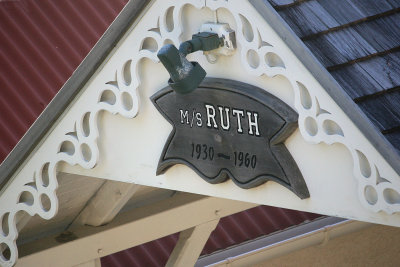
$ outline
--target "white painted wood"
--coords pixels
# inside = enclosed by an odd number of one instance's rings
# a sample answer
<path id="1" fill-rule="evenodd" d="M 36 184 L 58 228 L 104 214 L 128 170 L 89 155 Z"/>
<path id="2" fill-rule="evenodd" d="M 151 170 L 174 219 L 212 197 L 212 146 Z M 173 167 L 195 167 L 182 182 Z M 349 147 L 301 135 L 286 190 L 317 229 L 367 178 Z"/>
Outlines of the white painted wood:
<path id="1" fill-rule="evenodd" d="M 91 260 L 84 263 L 79 264 L 72 267 L 101 267 L 101 263 L 100 258 L 96 258 L 98 259 Z"/>
<path id="2" fill-rule="evenodd" d="M 0 257 L 0 265 L 12 266 L 18 256 L 15 240 L 18 235 L 15 218 L 18 211 L 24 211 L 32 216 L 36 214 L 47 220 L 53 218 L 58 210 L 57 187 L 57 173 L 61 170 L 72 173 L 132 183 L 289 208 L 385 224 L 400 226 L 400 177 L 369 142 L 296 57 L 282 40 L 247 1 L 235 0 L 164 0 L 155 2 L 129 31 L 85 86 L 70 109 L 66 110 L 54 127 L 1 191 L 0 203 L 8 203 L 0 206 L 0 220 L 4 225 L 0 230 L 0 245 L 9 247 L 11 252 L 10 260 Z M 150 102 L 149 97 L 167 85 L 168 75 L 156 57 L 157 51 L 166 43 L 178 44 L 199 30 L 202 24 L 215 20 L 229 24 L 236 33 L 237 48 L 236 53 L 228 57 L 221 56 L 215 64 L 210 64 L 200 52 L 191 54 L 189 59 L 199 62 L 207 72 L 208 76 L 242 81 L 259 87 L 273 94 L 297 110 L 299 114 L 299 129 L 286 142 L 288 149 L 297 163 L 309 188 L 311 198 L 300 200 L 283 187 L 271 182 L 250 190 L 239 189 L 231 182 L 214 185 L 207 184 L 187 167 L 176 165 L 160 176 L 155 175 L 158 160 L 171 128 Z M 43 207 L 42 202 L 48 198 L 50 209 Z M 20 201 L 21 194 L 27 195 L 26 200 Z M 131 121 L 140 111 L 140 116 Z"/>
<path id="3" fill-rule="evenodd" d="M 180 233 L 178 242 L 175 247 L 170 256 L 166 265 L 168 267 L 181 267 L 194 266 L 211 233 L 216 227 L 218 225 L 219 219 L 207 222 L 185 230 Z"/>
<path id="4" fill-rule="evenodd" d="M 72 174 L 62 173 L 58 173 L 57 180 L 59 184 L 59 188 L 57 190 L 57 197 L 59 201 L 58 213 L 50 220 L 44 220 L 38 216 L 31 217 L 28 213 L 24 213 L 32 219 L 19 231 L 19 243 L 25 243 L 48 235 L 49 232 L 53 233 L 60 232 L 68 228 L 69 226 L 74 220 L 92 197 L 107 180 Z"/>
<path id="5" fill-rule="evenodd" d="M 140 116 L 128 123 L 124 118 L 104 113 L 101 118 L 100 158 L 97 166 L 89 170 L 63 165 L 65 171 L 77 173 L 83 172 L 94 176 L 152 186 L 258 203 L 378 223 L 400 226 L 400 214 L 390 214 L 400 208 L 400 195 L 396 195 L 400 188 L 400 178 L 362 134 L 340 109 L 274 31 L 265 22 L 252 6 L 245 1 L 207 1 L 207 8 L 198 9 L 194 6 L 186 6 L 182 8 L 180 1 L 157 1 L 143 17 L 140 23 L 132 30 L 104 68 L 87 86 L 86 96 L 91 95 L 90 90 L 101 87 L 101 83 L 116 69 L 121 70 L 117 65 L 131 58 L 132 47 L 139 47 L 138 57 L 145 57 L 131 71 L 136 74 L 141 103 Z M 230 181 L 222 184 L 212 185 L 206 183 L 187 167 L 179 165 L 170 168 L 164 175 L 156 176 L 155 172 L 161 152 L 172 127 L 159 113 L 148 98 L 167 84 L 168 75 L 164 68 L 157 63 L 156 53 L 166 40 L 171 40 L 176 44 L 181 40 L 185 40 L 204 23 L 214 19 L 214 9 L 218 9 L 217 16 L 219 21 L 228 23 L 236 32 L 238 48 L 236 53 L 229 57 L 220 56 L 216 64 L 210 64 L 201 53 L 190 54 L 190 59 L 199 62 L 207 72 L 209 77 L 218 77 L 242 81 L 259 87 L 278 97 L 298 111 L 299 115 L 299 129 L 285 143 L 298 165 L 309 188 L 311 198 L 301 201 L 289 191 L 273 182 L 269 182 L 257 188 L 246 190 L 239 189 Z M 172 14 L 175 27 L 171 32 L 163 18 Z M 144 47 L 137 43 L 136 36 L 140 36 L 146 41 Z M 79 116 L 80 99 L 76 104 L 76 116 Z M 383 209 L 388 213 L 376 212 Z M 148 29 L 158 29 L 149 32 Z M 159 30 L 160 34 L 153 35 Z"/>
<path id="6" fill-rule="evenodd" d="M 136 209 L 129 212 L 118 214 L 116 218 L 107 225 L 98 227 L 86 226 L 78 226 L 74 229 L 70 229 L 78 239 L 62 244 L 56 242 L 54 237 L 50 237 L 27 244 L 20 247 L 20 258 L 16 266 L 43 267 L 57 266 L 58 267 L 70 266 L 108 255 L 158 238 L 190 228 L 203 223 L 219 219 L 220 218 L 255 206 L 254 204 L 223 199 L 183 193 L 179 193 L 168 199 L 163 201 L 149 206 Z"/>
<path id="7" fill-rule="evenodd" d="M 77 224 L 94 226 L 98 226 L 106 224 L 110 222 L 117 214 L 127 202 L 135 193 L 140 187 L 140 185 L 130 184 L 122 182 L 110 181 L 106 181 L 96 193 L 74 222 L 73 225 Z"/>

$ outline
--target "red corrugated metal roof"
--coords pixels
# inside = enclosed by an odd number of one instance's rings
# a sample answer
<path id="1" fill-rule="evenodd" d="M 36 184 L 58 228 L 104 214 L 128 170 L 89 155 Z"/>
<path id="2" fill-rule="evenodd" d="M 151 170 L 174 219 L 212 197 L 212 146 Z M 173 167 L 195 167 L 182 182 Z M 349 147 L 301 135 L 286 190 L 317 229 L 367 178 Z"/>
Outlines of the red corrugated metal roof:
<path id="1" fill-rule="evenodd" d="M 229 216 L 222 218 L 216 228 L 210 236 L 202 252 L 202 255 L 207 255 L 220 250 L 243 243 L 247 241 L 274 233 L 300 224 L 321 217 L 320 215 L 267 206 L 260 206 Z M 176 233 L 117 253 L 101 258 L 102 267 L 121 267 L 125 266 L 136 267 L 146 266 L 147 267 L 160 267 L 165 265 L 177 242 L 179 235 Z"/>
<path id="2" fill-rule="evenodd" d="M 23 0 L 21 1 L 0 1 L 0 80 L 0 163 L 4 159 L 80 63 L 122 8 L 128 0 L 82 0 L 78 1 L 66 0 Z M 205 246 L 203 254 L 207 254 L 289 227 L 320 216 L 312 214 L 276 208 L 261 206 L 222 219 Z M 178 233 L 152 242 L 111 255 L 102 259 L 102 266 L 163 266 L 167 260 L 178 238 Z"/>
<path id="3" fill-rule="evenodd" d="M 2 162 L 16 144 L 80 63 L 127 2 L 127 0 L 82 0 L 78 1 L 64 0 L 24 0 L 20 1 L 0 1 L 0 124 L 0 162 Z"/>

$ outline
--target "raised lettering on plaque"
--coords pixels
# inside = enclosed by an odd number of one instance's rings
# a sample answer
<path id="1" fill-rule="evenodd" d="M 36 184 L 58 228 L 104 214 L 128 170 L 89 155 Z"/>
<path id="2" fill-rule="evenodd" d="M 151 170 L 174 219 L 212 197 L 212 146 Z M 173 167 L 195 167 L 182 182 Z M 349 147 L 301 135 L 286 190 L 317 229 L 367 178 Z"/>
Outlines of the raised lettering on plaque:
<path id="1" fill-rule="evenodd" d="M 269 180 L 274 181 L 290 189 L 299 197 L 303 199 L 309 197 L 309 193 L 303 177 L 296 164 L 283 142 L 290 136 L 297 127 L 298 114 L 281 100 L 259 88 L 242 83 L 219 79 L 207 79 L 196 90 L 186 95 L 177 94 L 169 87 L 163 89 L 152 96 L 152 101 L 161 114 L 172 124 L 173 129 L 161 155 L 157 171 L 157 175 L 164 173 L 168 168 L 175 164 L 185 164 L 191 168 L 206 181 L 213 184 L 223 182 L 230 178 L 239 186 L 246 189 L 257 186 Z"/>

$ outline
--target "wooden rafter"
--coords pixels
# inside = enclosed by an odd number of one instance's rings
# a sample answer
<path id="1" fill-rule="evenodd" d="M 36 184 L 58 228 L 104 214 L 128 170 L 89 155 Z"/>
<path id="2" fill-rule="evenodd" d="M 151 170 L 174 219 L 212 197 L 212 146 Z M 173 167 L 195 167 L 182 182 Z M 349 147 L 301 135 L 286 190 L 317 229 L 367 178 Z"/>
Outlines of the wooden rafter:
<path id="1" fill-rule="evenodd" d="M 122 182 L 111 181 L 109 180 L 104 183 L 94 196 L 95 197 L 91 198 L 86 207 L 82 210 L 80 214 L 72 224 L 71 228 L 77 225 L 83 225 L 100 226 L 109 223 L 118 213 L 123 207 L 126 203 L 135 193 L 140 187 L 140 185 L 124 183 Z"/>
<path id="2" fill-rule="evenodd" d="M 177 267 L 194 266 L 203 248 L 209 237 L 212 232 L 216 227 L 218 225 L 219 219 L 204 223 L 183 231 L 180 234 L 178 242 L 175 247 L 167 262 L 166 267 Z"/>
<path id="3" fill-rule="evenodd" d="M 109 224 L 97 227 L 82 225 L 69 229 L 73 240 L 63 243 L 57 242 L 57 236 L 52 236 L 20 246 L 20 258 L 16 266 L 54 266 L 54 262 L 60 267 L 79 264 L 123 250 L 127 248 L 139 245 L 164 236 L 191 228 L 255 206 L 254 204 L 184 193 L 178 193 L 169 199 L 147 206 L 135 209 L 118 215 Z"/>

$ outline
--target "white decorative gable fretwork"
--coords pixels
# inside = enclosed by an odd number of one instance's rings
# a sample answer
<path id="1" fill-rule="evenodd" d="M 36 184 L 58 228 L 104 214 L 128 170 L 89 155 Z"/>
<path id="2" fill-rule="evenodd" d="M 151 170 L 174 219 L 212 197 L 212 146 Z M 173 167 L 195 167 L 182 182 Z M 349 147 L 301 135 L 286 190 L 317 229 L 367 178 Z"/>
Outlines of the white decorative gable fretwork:
<path id="1" fill-rule="evenodd" d="M 32 216 L 37 214 L 48 221 L 57 213 L 57 171 L 62 171 L 153 186 L 265 204 L 400 226 L 400 215 L 391 213 L 400 211 L 400 178 L 329 96 L 278 36 L 247 1 L 237 0 L 160 0 L 152 4 L 137 24 L 132 27 L 109 58 L 95 74 L 71 107 L 1 192 L 0 203 L 8 203 L 0 206 L 0 241 L 2 250 L 10 249 L 9 257 L 0 252 L 0 266 L 12 266 L 19 256 L 16 246 L 18 213 L 25 212 Z M 299 114 L 299 129 L 286 143 L 303 174 L 310 191 L 311 199 L 300 200 L 284 189 L 271 182 L 248 191 L 234 187 L 231 182 L 215 185 L 206 184 L 190 170 L 182 166 L 176 166 L 164 175 L 155 176 L 156 166 L 164 143 L 171 127 L 157 114 L 148 97 L 166 85 L 167 73 L 158 62 L 156 53 L 164 44 L 172 43 L 177 46 L 196 32 L 202 24 L 209 21 L 227 23 L 236 31 L 237 51 L 233 56 L 219 58 L 215 64 L 209 63 L 199 51 L 190 56 L 202 65 L 210 77 L 225 78 L 249 83 L 268 91 L 292 106 Z M 108 113 L 122 115 L 111 117 Z M 138 116 L 133 120 L 125 119 Z"/>

